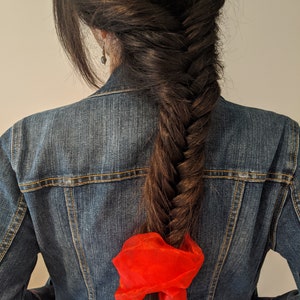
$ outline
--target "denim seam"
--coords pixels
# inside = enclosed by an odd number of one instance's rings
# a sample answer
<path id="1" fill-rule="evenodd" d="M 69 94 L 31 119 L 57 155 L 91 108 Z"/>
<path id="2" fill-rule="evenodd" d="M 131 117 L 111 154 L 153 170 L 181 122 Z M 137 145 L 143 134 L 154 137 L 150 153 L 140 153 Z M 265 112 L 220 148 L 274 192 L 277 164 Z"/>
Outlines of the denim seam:
<path id="1" fill-rule="evenodd" d="M 257 172 L 245 171 L 236 170 L 218 169 L 208 169 L 210 170 L 205 170 L 205 172 L 213 173 L 214 172 L 232 173 L 239 174 L 246 174 L 248 175 L 253 174 L 259 176 L 266 176 L 267 174 L 276 175 L 281 175 L 289 177 L 291 177 L 293 176 L 285 173 L 275 172 L 277 173 L 272 172 L 264 173 Z"/>
<path id="2" fill-rule="evenodd" d="M 268 181 L 280 183 L 290 184 L 290 181 L 283 180 L 270 178 L 259 179 L 243 178 L 231 176 L 203 176 L 204 179 L 223 179 L 234 180 L 238 181 L 247 182 L 262 183 Z"/>
<path id="3" fill-rule="evenodd" d="M 149 169 L 147 168 L 139 168 L 135 169 L 132 169 L 120 172 L 116 172 L 99 174 L 93 174 L 81 176 L 71 177 L 52 177 L 27 183 L 21 184 L 19 185 L 21 186 L 25 186 L 43 182 L 44 181 L 53 180 L 57 180 L 61 178 L 66 179 L 75 179 L 88 178 L 98 176 L 110 176 L 126 174 L 133 172 L 142 171 L 146 171 Z M 294 176 L 283 173 L 261 173 L 249 172 L 245 172 L 226 170 L 205 170 L 205 173 L 226 173 L 247 174 L 252 174 L 256 176 L 258 176 L 265 177 L 260 180 L 265 180 L 266 176 L 269 174 L 283 177 L 284 176 L 285 176 L 292 179 L 293 177 Z M 250 179 L 252 179 L 245 176 L 240 177 L 238 176 L 215 175 L 214 175 L 205 175 L 203 176 L 208 178 L 213 177 L 219 177 L 219 176 L 223 178 L 235 178 L 239 180 L 243 180 L 245 178 L 246 180 Z"/>
<path id="4" fill-rule="evenodd" d="M 278 225 L 282 210 L 284 206 L 289 189 L 289 186 L 286 186 L 283 190 L 282 188 L 276 200 L 276 203 L 280 203 L 279 206 L 275 207 L 273 215 L 274 215 L 273 220 L 271 224 L 270 237 L 270 241 L 271 249 L 274 250 L 275 250 L 277 241 L 277 231 Z"/>
<path id="5" fill-rule="evenodd" d="M 293 124 L 293 136 L 295 137 L 292 144 L 294 145 L 294 148 L 290 155 L 291 155 L 291 160 L 293 167 L 293 171 L 292 173 L 294 174 L 296 170 L 297 166 L 297 158 L 299 154 L 298 152 L 299 150 L 299 131 L 297 130 L 298 126 L 295 121 Z"/>
<path id="6" fill-rule="evenodd" d="M 11 133 L 10 148 L 10 156 L 11 156 L 10 158 L 12 162 L 14 161 L 13 148 L 14 150 L 13 146 L 14 134 L 14 127 L 12 127 Z"/>
<path id="7" fill-rule="evenodd" d="M 271 247 L 274 249 L 276 248 L 277 236 L 276 238 L 277 233 L 277 229 L 279 221 L 285 202 L 286 203 L 289 187 L 291 191 L 291 197 L 295 210 L 295 211 L 300 221 L 300 213 L 297 207 L 296 201 L 294 201 L 293 193 L 292 192 L 294 184 L 294 173 L 296 172 L 297 164 L 297 160 L 299 148 L 299 137 L 298 126 L 296 122 L 293 121 L 291 131 L 292 131 L 291 136 L 291 147 L 289 155 L 288 165 L 291 165 L 292 173 L 292 177 L 290 182 L 287 182 L 288 186 L 286 186 L 279 194 L 275 206 L 278 202 L 281 194 L 282 194 L 282 199 L 281 197 L 280 204 L 276 206 L 280 209 L 274 211 L 273 220 L 275 220 L 274 224 L 275 225 L 271 227 L 272 231 Z"/>
<path id="8" fill-rule="evenodd" d="M 76 252 L 81 272 L 87 289 L 88 295 L 88 300 L 96 300 L 95 292 L 92 280 L 86 258 L 81 239 L 79 231 L 78 220 L 77 213 L 75 205 L 75 201 L 72 189 L 64 189 L 65 196 L 66 206 L 68 214 L 69 224 L 71 232 L 73 244 Z"/>
<path id="9" fill-rule="evenodd" d="M 91 99 L 92 98 L 105 96 L 117 94 L 132 92 L 143 90 L 145 90 L 145 88 L 135 89 L 130 88 L 128 89 L 118 90 L 107 92 L 100 93 L 89 96 L 87 99 Z"/>
<path id="10" fill-rule="evenodd" d="M 11 132 L 11 163 L 13 167 L 15 166 L 14 163 L 16 155 L 15 154 L 16 149 L 14 139 L 15 141 L 15 126 L 13 126 Z"/>
<path id="11" fill-rule="evenodd" d="M 82 176 L 68 177 L 53 177 L 31 182 L 22 183 L 18 184 L 23 193 L 32 192 L 43 188 L 50 187 L 70 187 L 81 186 L 86 184 L 97 183 L 103 183 L 121 181 L 144 176 L 147 174 L 148 168 L 139 168 L 121 172 L 108 173 L 102 174 L 94 174 Z M 248 182 L 254 182 L 261 183 L 267 181 L 269 181 L 290 184 L 292 179 L 291 175 L 280 173 L 268 173 L 264 174 L 251 172 L 244 172 L 224 170 L 206 170 L 205 173 L 210 174 L 217 173 L 217 175 L 204 175 L 203 178 L 206 179 L 225 179 L 241 181 Z M 236 176 L 228 176 L 221 173 L 227 173 L 236 174 Z M 273 179 L 270 175 L 274 175 Z"/>
<path id="12" fill-rule="evenodd" d="M 291 195 L 294 208 L 300 222 L 300 194 L 298 193 L 297 192 L 295 182 L 293 181 L 291 185 Z M 294 156 L 294 164 L 295 168 L 294 172 L 296 172 L 297 167 L 300 168 L 300 166 L 297 166 L 297 159 L 300 154 L 299 151 L 300 146 L 299 128 L 295 122 L 294 124 L 295 131 L 296 141 L 295 146 L 296 150 Z"/>
<path id="13" fill-rule="evenodd" d="M 82 176 L 66 177 L 52 177 L 44 179 L 31 182 L 22 184 L 20 184 L 21 187 L 31 185 L 37 184 L 41 184 L 42 182 L 46 182 L 50 180 L 62 180 L 67 181 L 72 180 L 83 179 L 87 179 L 93 177 L 112 177 L 118 175 L 124 175 L 132 173 L 136 174 L 136 173 L 140 171 L 143 172 L 147 170 L 147 168 L 139 168 L 135 169 L 132 169 L 121 172 L 117 172 L 98 174 L 91 174 Z"/>
<path id="14" fill-rule="evenodd" d="M 297 192 L 295 184 L 292 184 L 291 187 L 291 193 L 293 205 L 296 213 L 300 223 L 300 193 Z"/>
<path id="15" fill-rule="evenodd" d="M 21 146 L 22 138 L 22 134 L 20 134 L 20 126 L 22 126 L 22 123 L 16 123 L 12 128 L 12 138 L 11 145 L 12 143 L 11 156 L 11 162 L 13 169 L 17 170 L 17 165 L 19 162 L 17 161 L 20 156 L 20 154 L 19 152 L 22 147 Z"/>
<path id="16" fill-rule="evenodd" d="M 18 198 L 17 208 L 15 213 L 9 225 L 5 235 L 0 245 L 0 262 L 2 261 L 4 257 L 12 243 L 24 219 L 25 215 L 27 211 L 27 206 L 23 195 L 20 195 L 19 200 Z"/>
<path id="17" fill-rule="evenodd" d="M 258 180 L 263 181 L 267 179 L 270 180 L 289 182 L 291 182 L 293 178 L 293 175 L 291 174 L 282 173 L 278 172 L 277 173 L 271 172 L 265 173 L 253 172 L 249 172 L 234 170 L 205 170 L 205 175 L 203 176 L 212 177 L 226 177 L 230 179 L 245 180 Z"/>
<path id="18" fill-rule="evenodd" d="M 20 188 L 23 193 L 27 193 L 39 190 L 44 188 L 51 187 L 76 187 L 85 185 L 89 184 L 104 183 L 117 182 L 146 176 L 143 174 L 138 174 L 140 175 L 135 175 L 119 178 L 109 179 L 89 180 L 82 182 L 73 183 L 61 182 L 56 182 L 58 183 L 53 182 L 48 184 L 40 185 L 36 187 L 28 188 L 24 189 Z"/>
<path id="19" fill-rule="evenodd" d="M 242 202 L 243 195 L 245 188 L 246 183 L 242 181 L 238 181 L 235 185 L 234 193 L 226 227 L 226 231 L 223 240 L 219 253 L 219 254 L 212 277 L 209 288 L 208 297 L 207 299 L 210 300 L 214 299 L 214 297 L 221 272 L 228 254 L 234 234 L 239 214 Z"/>
<path id="20" fill-rule="evenodd" d="M 140 176 L 129 177 L 125 177 L 121 179 L 100 180 L 88 181 L 82 183 L 78 183 L 70 185 L 62 184 L 49 184 L 38 187 L 25 190 L 22 190 L 23 193 L 27 193 L 37 191 L 44 188 L 51 187 L 65 187 L 63 188 L 70 187 L 76 187 L 86 185 L 88 184 L 103 183 L 117 182 L 121 181 L 136 178 L 143 177 L 146 175 L 138 175 Z"/>

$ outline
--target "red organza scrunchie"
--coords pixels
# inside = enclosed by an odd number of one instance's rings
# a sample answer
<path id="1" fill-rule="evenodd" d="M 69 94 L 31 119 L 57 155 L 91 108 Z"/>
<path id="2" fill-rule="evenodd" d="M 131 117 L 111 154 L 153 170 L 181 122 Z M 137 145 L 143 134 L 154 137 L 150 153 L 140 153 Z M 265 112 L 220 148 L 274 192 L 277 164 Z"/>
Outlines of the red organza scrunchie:
<path id="1" fill-rule="evenodd" d="M 113 260 L 113 262 L 120 276 L 120 285 L 115 294 L 115 300 L 142 300 L 147 295 L 153 293 L 159 293 L 159 300 L 187 300 L 186 290 L 189 286 L 203 264 L 204 256 L 200 247 L 193 241 L 189 235 L 186 236 L 180 249 L 175 248 L 166 243 L 158 233 L 149 233 L 134 235 L 125 242 L 121 251 Z"/>

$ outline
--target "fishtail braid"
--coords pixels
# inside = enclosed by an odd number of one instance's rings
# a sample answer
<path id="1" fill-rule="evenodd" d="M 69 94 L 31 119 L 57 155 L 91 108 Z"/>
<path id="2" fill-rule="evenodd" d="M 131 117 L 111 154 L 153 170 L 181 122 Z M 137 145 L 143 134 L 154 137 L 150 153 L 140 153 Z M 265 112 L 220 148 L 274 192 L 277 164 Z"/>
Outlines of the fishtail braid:
<path id="1" fill-rule="evenodd" d="M 169 243 L 175 246 L 180 245 L 186 233 L 190 233 L 195 239 L 198 231 L 197 227 L 201 205 L 204 194 L 204 186 L 203 177 L 205 162 L 205 142 L 207 138 L 209 130 L 209 122 L 212 111 L 220 95 L 220 88 L 218 82 L 220 72 L 222 68 L 219 58 L 218 49 L 218 30 L 217 19 L 219 16 L 221 7 L 224 5 L 224 1 L 197 1 L 186 12 L 182 22 L 185 32 L 187 50 L 185 54 L 188 59 L 189 63 L 187 67 L 187 72 L 191 79 L 189 87 L 191 104 L 191 117 L 189 126 L 186 129 L 186 135 L 187 147 L 184 153 L 184 160 L 176 167 L 180 176 L 180 180 L 177 185 L 177 194 L 172 203 L 172 209 L 170 212 L 171 220 L 169 226 L 169 234 L 167 239 Z"/>
<path id="2" fill-rule="evenodd" d="M 177 0 L 172 1 L 162 0 L 112 0 L 106 1 L 96 0 L 54 0 L 54 10 L 58 34 L 67 53 L 85 79 L 92 85 L 96 85 L 97 78 L 88 61 L 88 56 L 80 30 L 80 20 L 92 28 L 97 28 L 113 33 L 120 42 L 122 63 L 130 69 L 136 84 L 147 85 L 151 83 L 153 94 L 159 100 L 160 112 L 157 137 L 154 146 L 143 194 L 146 217 L 142 232 L 156 231 L 171 245 L 179 247 L 186 233 L 195 233 L 200 206 L 203 195 L 204 146 L 208 133 L 210 114 L 220 94 L 218 82 L 219 65 L 217 49 L 218 43 L 218 29 L 216 20 L 225 0 Z"/>
<path id="3" fill-rule="evenodd" d="M 190 93 L 187 87 L 189 83 L 189 76 L 185 72 L 187 62 L 185 54 L 186 50 L 184 30 L 181 22 L 162 6 L 149 1 L 148 5 L 131 2 L 126 4 L 126 9 L 117 9 L 115 6 L 114 11 L 125 11 L 118 17 L 119 22 L 124 22 L 121 30 L 113 30 L 123 47 L 123 62 L 129 66 L 133 74 L 140 76 L 142 70 L 144 82 L 152 82 L 154 95 L 159 99 L 160 112 L 157 136 L 155 142 L 144 189 L 144 204 L 146 212 L 146 221 L 140 232 L 158 232 L 166 241 L 169 234 L 170 213 L 173 209 L 173 200 L 177 194 L 177 185 L 180 179 L 177 167 L 184 159 L 184 152 L 187 148 L 186 129 L 190 125 L 191 111 L 191 102 L 187 97 Z M 113 28 L 113 24 L 108 24 L 108 28 Z M 144 24 L 139 28 L 136 24 Z M 99 20 L 99 17 L 94 17 L 94 20 Z M 110 2 L 109 9 L 113 9 Z M 111 21 L 108 18 L 106 25 Z M 127 24 L 130 17 L 131 23 Z M 92 26 L 100 26 L 98 23 Z"/>

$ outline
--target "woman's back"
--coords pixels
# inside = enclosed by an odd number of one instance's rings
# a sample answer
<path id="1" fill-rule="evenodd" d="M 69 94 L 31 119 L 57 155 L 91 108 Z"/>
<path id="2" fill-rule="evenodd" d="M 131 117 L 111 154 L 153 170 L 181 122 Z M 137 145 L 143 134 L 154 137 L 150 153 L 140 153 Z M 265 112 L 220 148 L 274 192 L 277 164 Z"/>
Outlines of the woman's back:
<path id="1" fill-rule="evenodd" d="M 141 194 L 157 129 L 159 108 L 150 88 L 138 89 L 128 79 L 130 71 L 121 66 L 115 71 L 106 85 L 93 95 L 75 104 L 32 116 L 20 121 L 2 137 L 2 164 L 7 166 L 4 170 L 10 188 L 6 192 L 20 188 L 22 194 L 16 194 L 10 203 L 1 213 L 2 266 L 0 270 L 1 279 L 11 269 L 18 269 L 20 274 L 31 274 L 37 252 L 41 251 L 53 282 L 57 299 L 113 299 L 120 279 L 111 261 L 119 252 L 125 240 L 132 236 L 144 220 L 144 212 L 140 205 Z M 269 112 L 235 105 L 220 98 L 212 114 L 209 137 L 206 144 L 206 160 L 204 176 L 205 196 L 199 218 L 199 237 L 197 241 L 205 255 L 205 263 L 189 289 L 187 299 L 250 299 L 254 295 L 261 265 L 267 251 L 271 248 L 279 251 L 290 261 L 299 261 L 299 231 L 292 232 L 299 222 L 299 196 L 300 180 L 298 155 L 299 141 L 299 128 L 296 123 L 285 117 Z M 18 299 L 12 290 L 19 291 L 25 275 L 15 278 L 6 277 L 9 283 L 14 282 L 14 289 L 6 289 L 6 283 L 2 282 L 3 299 Z M 28 245 L 28 241 L 32 242 L 24 251 L 22 264 L 11 257 L 18 257 L 22 245 Z"/>

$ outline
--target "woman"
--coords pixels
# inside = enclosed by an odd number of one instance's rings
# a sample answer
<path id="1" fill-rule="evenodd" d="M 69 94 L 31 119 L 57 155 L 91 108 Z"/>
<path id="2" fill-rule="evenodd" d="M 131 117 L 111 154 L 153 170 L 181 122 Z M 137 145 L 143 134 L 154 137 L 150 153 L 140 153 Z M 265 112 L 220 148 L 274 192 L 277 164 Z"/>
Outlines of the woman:
<path id="1" fill-rule="evenodd" d="M 82 40 L 80 20 L 89 27 L 103 49 L 102 63 L 106 63 L 107 55 L 111 58 L 112 75 L 103 88 L 79 103 L 28 117 L 15 125 L 1 137 L 1 209 L 0 296 L 4 299 L 21 299 L 54 292 L 57 299 L 143 299 L 145 295 L 152 294 L 151 298 L 175 299 L 255 299 L 259 271 L 267 250 L 273 249 L 281 253 L 289 262 L 299 288 L 300 234 L 299 191 L 300 187 L 299 150 L 299 126 L 288 118 L 269 112 L 237 106 L 221 98 L 218 82 L 221 67 L 218 56 L 218 16 L 225 1 L 88 1 L 56 1 L 54 6 L 57 28 L 63 46 L 85 79 L 92 85 L 98 85 L 97 77 L 90 64 Z M 35 263 L 38 251 L 42 253 L 53 283 L 53 289 L 26 293 L 26 285 Z M 179 269 L 193 275 L 189 277 L 171 278 Z M 278 299 L 300 299 L 298 292 L 294 291 Z M 185 270 L 190 258 L 193 262 L 190 269 Z M 124 253 L 131 253 L 131 259 L 124 259 Z M 142 264 L 150 257 L 155 263 Z M 22 252 L 22 262 L 14 259 Z M 173 259 L 178 253 L 179 259 L 172 265 Z"/>

